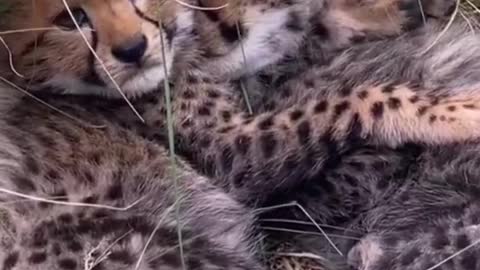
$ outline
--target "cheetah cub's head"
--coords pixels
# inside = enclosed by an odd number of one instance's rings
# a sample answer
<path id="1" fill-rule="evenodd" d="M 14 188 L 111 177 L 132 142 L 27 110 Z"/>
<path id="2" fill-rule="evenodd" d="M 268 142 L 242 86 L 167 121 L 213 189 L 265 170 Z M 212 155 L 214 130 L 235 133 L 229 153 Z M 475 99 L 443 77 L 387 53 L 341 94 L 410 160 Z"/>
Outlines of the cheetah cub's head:
<path id="1" fill-rule="evenodd" d="M 12 0 L 8 5 L 7 10 L 0 18 L 0 35 L 8 47 L 8 51 L 0 42 L 0 74 L 24 85 L 33 83 L 60 87 L 63 92 L 75 94 L 100 94 L 108 96 L 118 96 L 116 83 L 127 97 L 133 97 L 156 88 L 165 78 L 164 66 L 170 71 L 175 58 L 192 34 L 193 24 L 192 10 L 179 5 L 176 1 L 166 0 Z M 165 52 L 164 58 L 161 50 Z"/>

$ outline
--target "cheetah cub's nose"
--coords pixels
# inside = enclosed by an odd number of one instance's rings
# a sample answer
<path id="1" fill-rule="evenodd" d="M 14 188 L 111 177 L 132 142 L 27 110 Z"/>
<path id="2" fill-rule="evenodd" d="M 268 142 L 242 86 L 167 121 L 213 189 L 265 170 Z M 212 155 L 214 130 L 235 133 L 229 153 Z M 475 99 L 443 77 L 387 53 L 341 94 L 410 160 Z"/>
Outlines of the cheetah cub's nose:
<path id="1" fill-rule="evenodd" d="M 143 34 L 134 37 L 125 41 L 121 44 L 112 48 L 112 54 L 120 61 L 127 63 L 132 63 L 139 62 L 144 55 L 146 51 L 147 47 L 147 38 Z"/>

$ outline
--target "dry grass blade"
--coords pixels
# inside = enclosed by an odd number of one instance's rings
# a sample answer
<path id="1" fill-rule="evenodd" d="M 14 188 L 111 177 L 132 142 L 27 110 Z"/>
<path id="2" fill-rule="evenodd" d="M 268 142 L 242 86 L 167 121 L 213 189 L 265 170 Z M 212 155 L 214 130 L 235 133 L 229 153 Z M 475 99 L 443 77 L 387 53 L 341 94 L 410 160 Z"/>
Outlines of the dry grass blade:
<path id="1" fill-rule="evenodd" d="M 424 54 L 434 47 L 435 45 L 446 32 L 453 23 L 454 20 L 459 11 L 460 4 L 460 0 L 456 0 L 456 4 L 455 9 L 450 18 L 446 26 L 445 27 L 438 35 L 432 43 L 424 51 L 420 52 L 420 54 Z"/>
<path id="2" fill-rule="evenodd" d="M 248 75 L 248 66 L 246 54 L 243 42 L 243 38 L 241 33 L 240 26 L 238 21 L 235 22 L 235 23 L 237 35 L 240 41 L 240 46 L 242 54 L 244 65 Z M 253 110 L 249 99 L 248 93 L 243 82 L 243 80 L 240 80 L 240 85 L 241 89 L 247 108 L 249 114 L 251 115 L 253 114 Z"/>
<path id="3" fill-rule="evenodd" d="M 122 211 L 126 211 L 133 207 L 143 199 L 141 198 L 137 200 L 131 204 L 125 207 L 117 207 L 106 205 L 77 202 L 69 202 L 52 200 L 36 196 L 30 195 L 25 194 L 10 190 L 4 188 L 0 188 L 0 193 L 5 193 L 14 196 L 26 199 L 33 201 L 47 203 L 56 205 L 60 205 L 76 207 L 87 207 L 105 209 L 109 210 Z"/>
<path id="4" fill-rule="evenodd" d="M 309 225 L 313 226 L 312 222 L 298 220 L 282 219 L 271 218 L 267 218 L 265 219 L 259 219 L 260 222 L 275 222 L 286 223 L 304 225 Z M 343 227 L 336 226 L 325 224 L 319 224 L 318 222 L 318 225 L 325 228 L 334 229 L 347 232 L 360 233 L 364 233 L 359 231 L 345 228 Z"/>
<path id="5" fill-rule="evenodd" d="M 40 31 L 49 31 L 56 30 L 60 30 L 63 28 L 55 27 L 39 27 L 37 28 L 32 28 L 18 29 L 14 30 L 0 31 L 0 35 L 7 35 L 14 34 L 31 32 Z M 83 29 L 85 30 L 94 32 L 94 30 L 92 29 Z"/>
<path id="6" fill-rule="evenodd" d="M 472 248 L 480 243 L 480 239 L 477 240 L 466 247 L 453 254 L 435 265 L 425 270 L 432 270 L 436 269 L 440 267 L 445 263 L 450 260 L 458 256 Z"/>
<path id="7" fill-rule="evenodd" d="M 3 38 L 0 35 L 0 41 L 7 51 L 8 55 L 10 68 L 13 73 L 17 76 L 21 78 L 26 78 L 16 70 L 14 66 L 13 59 L 13 54 L 9 47 Z"/>
<path id="8" fill-rule="evenodd" d="M 180 201 L 178 179 L 175 168 L 176 168 L 176 162 L 175 145 L 174 134 L 173 117 L 171 101 L 171 92 L 170 85 L 168 81 L 169 76 L 168 71 L 166 54 L 165 49 L 166 44 L 164 38 L 163 33 L 160 33 L 160 39 L 162 48 L 161 53 L 165 76 L 164 82 L 164 86 L 166 105 L 167 122 L 168 136 L 168 140 L 170 159 L 173 165 L 172 167 L 173 171 L 174 185 L 176 201 L 175 204 L 175 211 L 177 222 L 177 224 L 180 224 Z M 186 264 L 184 259 L 184 255 L 182 233 L 180 225 L 178 225 L 177 229 L 177 233 L 179 244 L 180 255 L 181 257 L 182 269 L 186 270 Z M 160 16 L 158 20 L 159 25 L 162 25 Z"/>
<path id="9" fill-rule="evenodd" d="M 82 31 L 75 18 L 67 2 L 67 0 L 62 0 L 64 6 L 70 17 L 75 26 L 78 30 L 82 38 L 90 51 L 106 73 L 109 78 L 117 91 L 126 102 L 131 109 L 135 114 L 142 122 L 142 123 L 146 123 L 142 117 L 138 111 L 137 111 L 133 105 L 125 95 L 113 77 L 108 70 L 103 62 L 100 58 L 96 53 L 94 49 L 89 42 L 88 39 Z"/>
<path id="10" fill-rule="evenodd" d="M 164 211 L 162 216 L 157 223 L 154 229 L 147 240 L 146 244 L 145 244 L 137 261 L 136 265 L 134 269 L 137 270 L 139 269 L 143 258 L 148 248 L 148 247 L 153 239 L 154 236 L 160 227 L 163 223 L 165 219 L 168 215 L 169 213 L 172 209 L 172 207 L 170 207 Z M 179 223 L 178 226 L 181 226 Z M 175 207 L 175 205 L 172 206 Z"/>
<path id="11" fill-rule="evenodd" d="M 99 247 L 99 246 L 96 247 L 86 254 L 86 256 L 84 260 L 84 270 L 92 270 L 103 261 L 106 260 L 111 253 L 110 251 L 113 247 L 116 244 L 121 240 L 133 232 L 133 229 L 131 229 L 122 235 L 114 241 L 108 246 L 107 246 L 99 257 L 95 259 L 93 259 L 93 253 L 97 251 Z"/>
<path id="12" fill-rule="evenodd" d="M 305 209 L 305 208 L 295 201 L 292 202 L 268 207 L 260 208 L 257 209 L 253 212 L 260 212 L 258 213 L 266 212 L 278 209 L 290 207 L 295 207 L 299 208 L 302 212 L 312 223 L 326 239 L 339 255 L 344 256 L 344 255 L 334 243 L 330 238 L 328 235 L 318 224 L 312 217 Z"/>
<path id="13" fill-rule="evenodd" d="M 173 0 L 178 3 L 180 3 L 179 4 L 192 9 L 206 11 L 210 11 L 219 10 L 228 7 L 229 4 L 227 3 L 223 5 L 216 7 L 205 7 L 197 6 L 184 2 L 180 0 Z"/>

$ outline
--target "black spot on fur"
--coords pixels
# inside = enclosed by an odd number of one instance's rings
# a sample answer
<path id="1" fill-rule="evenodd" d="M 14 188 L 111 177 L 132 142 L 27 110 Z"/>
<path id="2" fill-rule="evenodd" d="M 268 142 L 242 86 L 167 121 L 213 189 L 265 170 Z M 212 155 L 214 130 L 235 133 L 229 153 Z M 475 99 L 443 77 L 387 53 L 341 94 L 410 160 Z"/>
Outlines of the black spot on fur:
<path id="1" fill-rule="evenodd" d="M 447 110 L 452 112 L 456 110 L 456 106 L 452 105 L 450 106 L 449 107 L 448 105 Z"/>
<path id="2" fill-rule="evenodd" d="M 52 252 L 55 256 L 59 256 L 62 252 L 62 250 L 60 246 L 56 241 L 52 246 Z"/>
<path id="3" fill-rule="evenodd" d="M 183 98 L 186 99 L 194 99 L 196 96 L 195 92 L 190 89 L 188 89 L 184 91 L 183 94 Z"/>
<path id="4" fill-rule="evenodd" d="M 387 188 L 388 186 L 388 180 L 384 179 L 380 179 L 377 183 L 376 186 L 379 190 L 383 190 Z"/>
<path id="5" fill-rule="evenodd" d="M 299 32 L 304 30 L 304 29 L 302 21 L 302 16 L 301 16 L 296 12 L 295 11 L 291 11 L 289 14 L 289 17 L 285 25 L 288 30 L 294 32 Z"/>
<path id="6" fill-rule="evenodd" d="M 391 93 L 396 89 L 395 86 L 396 85 L 390 84 L 385 86 L 384 86 L 382 90 L 383 93 Z"/>
<path id="7" fill-rule="evenodd" d="M 308 88 L 314 88 L 315 86 L 315 81 L 312 79 L 306 79 L 304 82 L 305 87 Z"/>
<path id="8" fill-rule="evenodd" d="M 325 25 L 318 23 L 316 23 L 312 25 L 314 25 L 313 34 L 317 36 L 322 37 L 326 39 L 328 38 L 330 34 L 328 28 L 324 26 Z"/>
<path id="9" fill-rule="evenodd" d="M 434 123 L 437 119 L 437 116 L 435 115 L 430 115 L 429 120 L 430 123 Z"/>
<path id="10" fill-rule="evenodd" d="M 455 240 L 455 246 L 457 249 L 461 249 L 465 248 L 470 245 L 470 241 L 467 236 L 468 235 L 462 234 L 459 234 Z"/>
<path id="11" fill-rule="evenodd" d="M 31 156 L 27 156 L 25 162 L 26 168 L 28 171 L 30 173 L 35 175 L 39 173 L 40 172 L 40 168 L 37 161 L 33 158 Z"/>
<path id="12" fill-rule="evenodd" d="M 64 213 L 60 215 L 59 214 L 58 219 L 59 221 L 65 224 L 71 224 L 73 221 L 73 216 L 71 214 L 67 213 Z"/>
<path id="13" fill-rule="evenodd" d="M 35 252 L 30 255 L 28 259 L 29 263 L 35 264 L 39 264 L 45 262 L 47 258 L 47 254 L 44 252 Z"/>
<path id="14" fill-rule="evenodd" d="M 263 133 L 260 137 L 260 147 L 264 157 L 268 159 L 272 157 L 276 150 L 277 145 L 278 143 L 273 132 L 267 132 L 267 133 Z"/>
<path id="15" fill-rule="evenodd" d="M 340 96 L 344 97 L 349 96 L 352 92 L 352 88 L 347 86 L 348 87 L 345 87 L 341 88 L 339 92 Z"/>
<path id="16" fill-rule="evenodd" d="M 388 99 L 387 104 L 390 109 L 395 110 L 401 107 L 401 103 L 400 99 L 393 97 L 392 97 Z"/>
<path id="17" fill-rule="evenodd" d="M 65 259 L 61 259 L 58 261 L 58 265 L 61 269 L 70 270 L 75 270 L 77 267 L 77 262 L 74 260 L 70 258 L 63 258 Z"/>
<path id="18" fill-rule="evenodd" d="M 198 109 L 198 114 L 201 116 L 210 116 L 211 114 L 210 110 L 207 106 L 203 106 Z"/>
<path id="19" fill-rule="evenodd" d="M 367 90 L 363 90 L 358 93 L 358 98 L 362 100 L 366 99 L 367 98 L 369 93 L 368 92 Z"/>
<path id="20" fill-rule="evenodd" d="M 400 258 L 400 262 L 402 266 L 407 266 L 414 263 L 415 259 L 421 255 L 421 252 L 416 248 L 414 247 L 408 251 Z"/>
<path id="21" fill-rule="evenodd" d="M 213 89 L 209 89 L 205 92 L 207 93 L 207 97 L 211 98 L 212 99 L 216 99 L 220 97 L 220 96 L 219 92 Z"/>
<path id="22" fill-rule="evenodd" d="M 415 95 L 411 97 L 410 96 L 409 101 L 413 104 L 414 104 L 419 101 L 419 97 L 416 95 Z"/>
<path id="23" fill-rule="evenodd" d="M 232 169 L 234 155 L 233 154 L 232 148 L 229 146 L 225 146 L 221 153 L 220 159 L 223 171 L 226 173 L 229 173 Z"/>
<path id="24" fill-rule="evenodd" d="M 244 186 L 244 181 L 246 177 L 247 171 L 242 169 L 242 170 L 239 171 L 235 173 L 235 174 L 232 181 L 233 181 L 233 186 L 236 188 L 240 188 Z"/>
<path id="25" fill-rule="evenodd" d="M 462 269 L 476 269 L 477 267 L 477 256 L 475 253 L 471 252 L 470 253 L 466 253 L 461 255 L 462 257 L 460 260 L 460 264 L 462 267 Z"/>
<path id="26" fill-rule="evenodd" d="M 79 252 L 83 250 L 83 248 L 80 242 L 79 242 L 75 240 L 72 240 L 68 242 L 67 247 L 71 252 Z"/>
<path id="27" fill-rule="evenodd" d="M 273 125 L 274 124 L 273 117 L 274 116 L 269 116 L 259 122 L 258 124 L 258 128 L 261 130 L 266 130 L 270 129 Z"/>
<path id="28" fill-rule="evenodd" d="M 382 117 L 384 112 L 384 104 L 381 102 L 374 102 L 371 108 L 371 113 L 373 117 L 373 118 L 378 119 Z"/>
<path id="29" fill-rule="evenodd" d="M 300 110 L 295 110 L 291 112 L 290 113 L 290 120 L 293 121 L 297 121 L 299 119 L 303 116 L 304 112 Z"/>
<path id="30" fill-rule="evenodd" d="M 310 124 L 308 121 L 304 121 L 300 123 L 297 128 L 297 135 L 299 140 L 302 145 L 305 145 L 309 143 L 310 139 L 311 129 Z"/>
<path id="31" fill-rule="evenodd" d="M 18 261 L 19 257 L 19 253 L 18 252 L 14 252 L 7 255 L 3 263 L 3 270 L 9 270 L 13 269 L 16 265 Z"/>
<path id="32" fill-rule="evenodd" d="M 245 33 L 245 29 L 239 21 L 238 26 L 238 33 L 237 30 L 237 26 L 235 25 L 231 26 L 223 22 L 219 24 L 219 26 L 220 32 L 222 36 L 227 42 L 232 43 L 233 43 L 239 40 L 241 35 L 243 37 Z M 240 37 L 239 35 L 240 32 Z"/>
<path id="33" fill-rule="evenodd" d="M 314 109 L 314 113 L 316 113 L 317 114 L 326 112 L 328 108 L 328 102 L 324 100 L 319 102 L 315 105 Z"/>
<path id="34" fill-rule="evenodd" d="M 352 145 L 360 143 L 357 141 L 361 139 L 362 128 L 363 129 L 359 114 L 355 113 L 352 118 L 349 124 L 348 132 L 346 141 L 347 140 Z"/>
<path id="35" fill-rule="evenodd" d="M 468 109 L 476 109 L 476 106 L 473 104 L 466 104 L 462 106 L 465 108 Z"/>
<path id="36" fill-rule="evenodd" d="M 333 118 L 334 122 L 336 120 L 345 112 L 350 108 L 350 102 L 348 101 L 342 101 L 342 102 L 334 106 L 334 113 Z"/>
<path id="37" fill-rule="evenodd" d="M 186 78 L 187 83 L 191 84 L 195 84 L 199 82 L 198 78 L 197 77 L 190 74 L 188 74 Z"/>
<path id="38" fill-rule="evenodd" d="M 238 135 L 235 139 L 235 148 L 240 154 L 245 155 L 248 151 L 252 142 L 252 139 L 246 135 Z"/>
<path id="39" fill-rule="evenodd" d="M 120 199 L 123 195 L 123 188 L 121 184 L 122 183 L 116 183 L 112 184 L 109 188 L 107 192 L 107 198 L 111 200 L 113 200 Z M 115 180 L 118 181 L 120 180 Z"/>
<path id="40" fill-rule="evenodd" d="M 427 112 L 428 108 L 427 106 L 422 106 L 418 108 L 417 113 L 418 116 L 422 116 Z"/>
<path id="41" fill-rule="evenodd" d="M 436 250 L 438 250 L 442 249 L 448 245 L 450 244 L 449 240 L 445 232 L 442 228 L 438 228 L 434 230 L 433 238 L 431 243 L 431 247 Z"/>
<path id="42" fill-rule="evenodd" d="M 361 162 L 351 161 L 353 162 L 349 162 L 348 165 L 352 167 L 355 170 L 360 172 L 365 171 L 366 167 L 367 166 L 363 163 Z"/>
<path id="43" fill-rule="evenodd" d="M 131 264 L 135 262 L 135 259 L 133 255 L 127 250 L 119 250 L 121 251 L 117 251 L 111 252 L 109 256 L 108 257 L 110 260 L 123 263 L 123 264 L 127 265 Z"/>
<path id="44" fill-rule="evenodd" d="M 209 135 L 204 134 L 206 135 L 204 135 L 200 138 L 198 143 L 200 147 L 206 149 L 204 148 L 208 148 L 211 144 L 212 140 Z"/>
<path id="45" fill-rule="evenodd" d="M 22 176 L 16 175 L 17 176 L 13 176 L 11 180 L 13 183 L 17 188 L 19 190 L 24 193 L 27 192 L 27 193 L 30 192 L 36 191 L 36 188 L 34 184 L 31 180 L 27 178 Z"/>
<path id="46" fill-rule="evenodd" d="M 37 227 L 36 227 L 34 231 L 33 230 L 32 241 L 32 246 L 35 248 L 40 248 L 45 247 L 48 243 L 48 239 L 45 227 L 41 225 Z"/>
<path id="47" fill-rule="evenodd" d="M 229 133 L 231 131 L 236 127 L 233 126 L 227 126 L 223 127 L 219 129 L 218 128 L 218 133 L 225 134 Z"/>
<path id="48" fill-rule="evenodd" d="M 232 115 L 230 111 L 222 111 L 221 114 L 222 117 L 225 122 L 229 122 L 231 119 Z"/>

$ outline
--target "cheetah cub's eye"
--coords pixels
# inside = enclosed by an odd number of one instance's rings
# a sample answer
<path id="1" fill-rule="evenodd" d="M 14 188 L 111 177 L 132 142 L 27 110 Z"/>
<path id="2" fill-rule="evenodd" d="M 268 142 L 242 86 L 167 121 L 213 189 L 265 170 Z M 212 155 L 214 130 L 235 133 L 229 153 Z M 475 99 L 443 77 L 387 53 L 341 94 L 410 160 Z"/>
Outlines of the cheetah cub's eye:
<path id="1" fill-rule="evenodd" d="M 53 23 L 54 24 L 66 30 L 75 30 L 76 26 L 71 16 L 67 10 L 64 10 L 54 18 Z M 84 10 L 80 8 L 72 8 L 71 11 L 75 20 L 80 27 L 88 22 L 88 18 Z"/>

